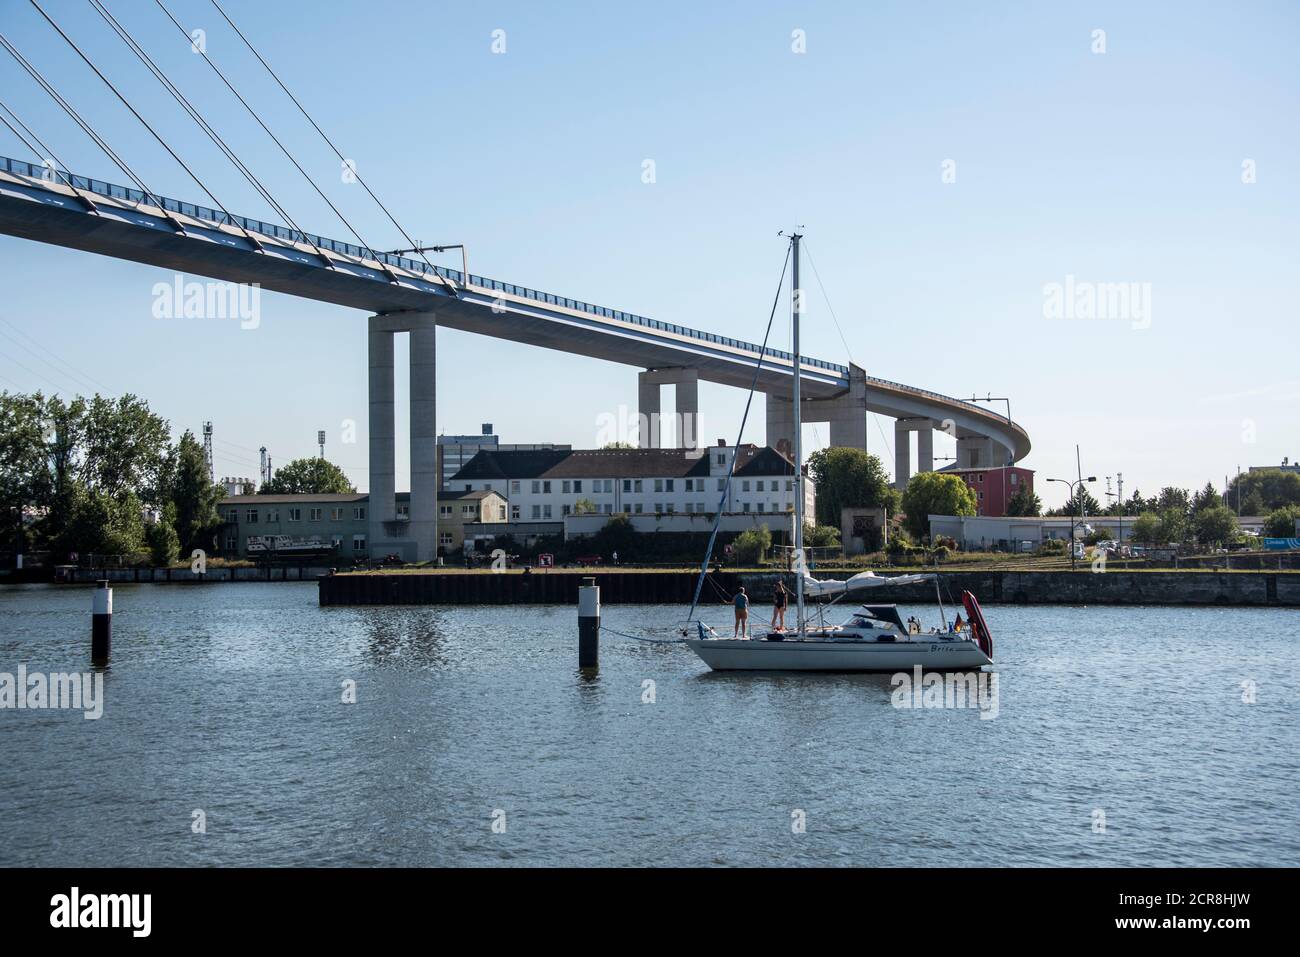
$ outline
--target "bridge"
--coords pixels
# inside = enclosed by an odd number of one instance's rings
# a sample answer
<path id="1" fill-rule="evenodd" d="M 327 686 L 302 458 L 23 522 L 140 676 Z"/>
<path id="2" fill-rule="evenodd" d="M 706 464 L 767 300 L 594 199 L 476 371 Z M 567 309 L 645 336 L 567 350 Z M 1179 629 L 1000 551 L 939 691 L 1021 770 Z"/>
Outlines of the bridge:
<path id="1" fill-rule="evenodd" d="M 766 396 L 766 444 L 788 448 L 793 436 L 792 383 L 794 357 L 787 352 L 546 292 L 354 245 L 79 175 L 55 174 L 43 166 L 0 156 L 0 233 L 231 282 L 255 284 L 273 291 L 368 311 L 371 550 L 398 535 L 415 540 L 420 559 L 432 556 L 436 523 L 435 328 L 441 326 L 637 367 L 642 446 L 659 445 L 660 387 L 675 387 L 679 445 L 698 445 L 699 380 L 748 389 L 753 382 Z M 917 433 L 918 470 L 933 470 L 933 431 L 939 429 L 954 437 L 961 468 L 1009 464 L 1026 456 L 1031 446 L 1026 431 L 1008 418 L 971 402 L 867 375 L 860 367 L 800 356 L 803 422 L 828 422 L 831 445 L 866 448 L 868 411 L 895 418 L 895 481 L 902 487 L 910 475 L 911 433 Z M 393 334 L 410 332 L 411 521 L 395 521 Z"/>

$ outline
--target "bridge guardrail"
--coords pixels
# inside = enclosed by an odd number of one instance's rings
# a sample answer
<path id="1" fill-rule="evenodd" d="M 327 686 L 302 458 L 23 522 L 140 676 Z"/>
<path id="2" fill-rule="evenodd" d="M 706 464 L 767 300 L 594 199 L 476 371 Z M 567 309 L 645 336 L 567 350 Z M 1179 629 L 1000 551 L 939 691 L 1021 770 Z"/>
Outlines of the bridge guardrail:
<path id="1" fill-rule="evenodd" d="M 290 242 L 308 243 L 340 254 L 387 264 L 416 274 L 427 275 L 430 267 L 423 262 L 296 230 L 259 220 L 226 213 L 203 206 L 146 193 L 142 191 L 7 157 L 0 157 L 0 167 L 13 174 L 50 181 L 53 177 L 81 191 L 136 203 L 156 204 L 167 211 L 218 224 L 237 226 L 252 232 Z M 695 339 L 703 342 L 770 356 L 789 362 L 793 361 L 792 353 L 771 348 L 764 350 L 760 345 L 573 299 L 471 273 L 467 281 L 471 285 Z M 866 380 L 918 395 L 961 404 L 982 414 L 993 415 L 989 410 L 968 401 L 868 375 Z M 802 364 L 848 377 L 849 367 L 801 355 Z M 460 283 L 466 282 L 463 271 L 434 265 L 434 272 L 446 279 Z"/>

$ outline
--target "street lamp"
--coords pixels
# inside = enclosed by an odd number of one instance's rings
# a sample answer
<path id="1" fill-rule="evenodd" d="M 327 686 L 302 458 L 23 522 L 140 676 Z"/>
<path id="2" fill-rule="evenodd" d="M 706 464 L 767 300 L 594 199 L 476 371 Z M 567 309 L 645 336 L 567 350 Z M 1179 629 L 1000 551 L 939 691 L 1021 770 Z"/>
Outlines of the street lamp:
<path id="1" fill-rule="evenodd" d="M 1070 545 L 1071 567 L 1072 571 L 1076 569 L 1076 563 L 1074 543 L 1075 527 L 1075 513 L 1080 505 L 1075 489 L 1085 482 L 1096 482 L 1096 476 L 1090 476 L 1085 479 L 1081 478 L 1075 481 L 1056 478 L 1048 478 L 1047 482 L 1059 482 L 1066 485 L 1070 489 L 1071 507 L 1071 526 Z"/>

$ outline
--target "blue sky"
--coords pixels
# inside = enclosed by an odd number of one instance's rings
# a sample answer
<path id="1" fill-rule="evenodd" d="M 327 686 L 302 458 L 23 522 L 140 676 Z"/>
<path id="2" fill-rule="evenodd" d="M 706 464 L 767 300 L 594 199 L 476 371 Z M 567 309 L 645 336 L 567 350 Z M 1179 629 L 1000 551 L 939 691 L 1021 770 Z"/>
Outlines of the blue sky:
<path id="1" fill-rule="evenodd" d="M 1042 478 L 1072 474 L 1077 441 L 1086 474 L 1125 474 L 1126 490 L 1219 483 L 1236 467 L 1300 457 L 1300 375 L 1295 366 L 1300 250 L 1300 5 L 1293 3 L 624 3 L 223 2 L 414 238 L 468 245 L 474 272 L 749 340 L 761 337 L 784 250 L 776 231 L 799 222 L 852 356 L 872 374 L 954 395 L 1011 396 L 1013 416 L 1029 430 L 1045 503 L 1065 497 Z M 256 331 L 229 321 L 152 318 L 152 287 L 171 272 L 0 236 L 0 388 L 136 391 L 179 430 L 215 422 L 218 474 L 256 474 L 256 448 L 266 445 L 278 463 L 315 452 L 316 429 L 329 432 L 327 453 L 366 488 L 364 314 L 265 292 Z M 636 407 L 635 369 L 445 330 L 439 337 L 439 429 L 460 434 L 492 421 L 505 441 L 595 444 L 600 414 Z M 343 240 L 351 237 L 152 4 L 105 1 L 304 227 Z M 6 3 L 0 25 L 157 192 L 205 203 L 200 191 L 26 3 Z M 187 26 L 205 29 L 208 48 L 373 247 L 406 245 L 242 48 L 207 0 L 164 0 Z M 41 0 L 235 213 L 276 218 L 84 1 Z M 74 170 L 122 183 L 125 177 L 2 56 L 3 95 Z M 1043 286 L 1066 279 L 1151 284 L 1150 327 L 1124 320 L 1045 319 Z M 850 358 L 812 276 L 803 348 L 821 359 Z M 734 440 L 745 393 L 702 384 L 705 438 Z M 892 422 L 869 422 L 869 445 L 892 468 Z M 31 158 L 5 130 L 0 153 Z M 745 438 L 763 441 L 761 403 Z M 342 442 L 342 422 L 358 422 L 355 445 Z M 806 54 L 791 52 L 793 30 L 806 32 Z M 493 30 L 505 30 L 506 53 L 492 53 Z M 1257 182 L 1242 183 L 1244 160 L 1254 161 Z M 825 426 L 806 431 L 811 445 L 826 443 Z M 1092 53 L 1095 29 L 1105 30 L 1105 53 Z M 641 181 L 644 160 L 655 161 L 655 183 Z M 955 183 L 942 180 L 944 160 L 955 161 Z"/>

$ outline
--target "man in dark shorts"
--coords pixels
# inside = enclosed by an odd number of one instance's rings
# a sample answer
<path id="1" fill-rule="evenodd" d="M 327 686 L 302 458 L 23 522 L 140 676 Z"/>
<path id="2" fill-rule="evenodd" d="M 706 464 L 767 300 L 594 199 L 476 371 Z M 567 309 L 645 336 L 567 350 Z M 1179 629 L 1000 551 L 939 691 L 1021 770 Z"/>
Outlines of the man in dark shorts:
<path id="1" fill-rule="evenodd" d="M 749 600 L 744 588 L 742 586 L 734 597 L 735 617 L 735 630 L 733 637 L 739 637 L 748 638 L 748 608 Z"/>

